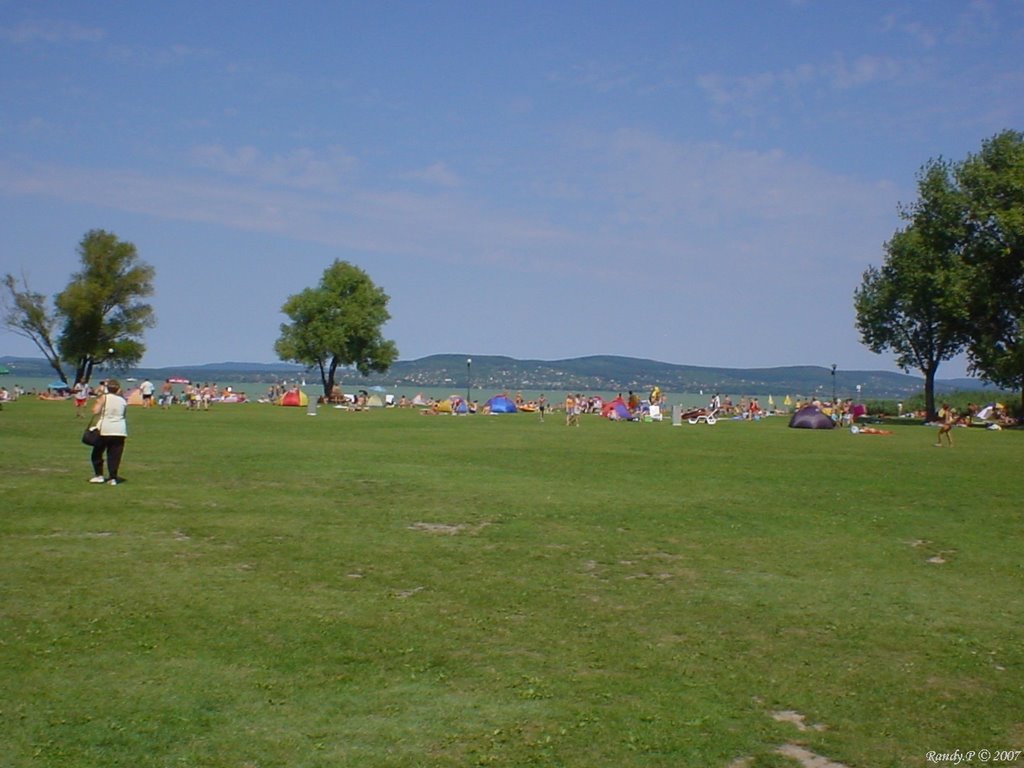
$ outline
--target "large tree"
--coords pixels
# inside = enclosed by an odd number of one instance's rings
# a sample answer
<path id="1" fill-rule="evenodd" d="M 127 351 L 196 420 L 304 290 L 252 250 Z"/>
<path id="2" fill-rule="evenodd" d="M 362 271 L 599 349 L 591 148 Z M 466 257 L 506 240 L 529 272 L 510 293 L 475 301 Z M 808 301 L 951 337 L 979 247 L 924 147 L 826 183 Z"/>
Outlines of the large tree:
<path id="1" fill-rule="evenodd" d="M 9 273 L 2 279 L 5 290 L 2 295 L 2 302 L 4 310 L 3 322 L 11 331 L 32 341 L 64 383 L 68 383 L 61 362 L 61 358 L 57 346 L 57 331 L 58 319 L 55 313 L 49 308 L 46 295 L 30 290 L 27 279 L 23 275 L 20 287 L 17 280 Z"/>
<path id="2" fill-rule="evenodd" d="M 389 297 L 359 268 L 347 262 L 336 260 L 323 274 L 318 285 L 289 297 L 281 309 L 292 321 L 281 325 L 281 335 L 275 344 L 275 350 L 281 359 L 319 368 L 325 398 L 329 397 L 335 385 L 336 370 L 340 366 L 354 366 L 362 375 L 389 370 L 399 353 L 394 342 L 383 338 L 381 329 L 390 317 L 387 308 Z"/>
<path id="3" fill-rule="evenodd" d="M 114 234 L 101 230 L 87 232 L 79 246 L 81 269 L 73 275 L 67 287 L 55 299 L 56 308 L 64 320 L 63 330 L 58 341 L 62 359 L 75 364 L 75 380 L 89 381 L 94 367 L 100 363 L 120 368 L 126 368 L 136 364 L 143 356 L 145 349 L 142 339 L 143 331 L 156 323 L 152 306 L 139 300 L 153 293 L 154 268 L 140 260 L 135 245 L 118 239 Z"/>
<path id="4" fill-rule="evenodd" d="M 32 340 L 62 380 L 68 384 L 63 362 L 74 364 L 74 380 L 89 381 L 95 364 L 104 363 L 122 368 L 137 364 L 145 350 L 141 339 L 143 331 L 155 323 L 152 307 L 139 299 L 152 294 L 154 269 L 140 260 L 134 245 L 102 230 L 94 230 L 87 233 L 78 246 L 81 269 L 73 274 L 66 288 L 54 298 L 54 311 L 48 308 L 45 296 L 31 291 L 24 277 L 20 285 L 10 273 L 4 276 L 4 324 L 13 331 Z"/>
<path id="5" fill-rule="evenodd" d="M 970 324 L 967 350 L 972 369 L 994 384 L 1023 392 L 1021 406 L 1024 411 L 1024 132 L 1004 131 L 983 143 L 981 151 L 968 157 L 957 169 L 957 179 L 963 201 L 967 233 L 964 243 L 964 257 L 971 270 Z"/>
<path id="6" fill-rule="evenodd" d="M 935 417 L 934 382 L 939 365 L 964 349 L 968 281 L 961 253 L 962 231 L 962 207 L 953 181 L 952 166 L 940 159 L 927 163 L 918 176 L 919 200 L 903 209 L 901 215 L 910 223 L 885 244 L 885 258 L 881 268 L 869 267 L 854 295 L 856 322 L 863 343 L 874 352 L 893 351 L 899 368 L 905 371 L 916 369 L 924 375 L 926 407 L 929 418 Z"/>

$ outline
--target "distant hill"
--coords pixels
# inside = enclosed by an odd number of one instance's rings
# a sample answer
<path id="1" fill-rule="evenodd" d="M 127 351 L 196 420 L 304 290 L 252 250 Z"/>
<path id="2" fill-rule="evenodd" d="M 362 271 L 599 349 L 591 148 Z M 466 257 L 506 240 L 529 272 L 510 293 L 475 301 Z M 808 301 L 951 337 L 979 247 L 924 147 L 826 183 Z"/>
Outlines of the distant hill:
<path id="1" fill-rule="evenodd" d="M 793 393 L 809 394 L 819 392 L 831 394 L 832 382 L 831 369 L 819 366 L 795 366 L 759 369 L 735 369 L 673 364 L 644 359 L 616 356 L 593 356 L 554 361 L 524 360 L 498 356 L 472 356 L 472 363 L 467 372 L 467 355 L 435 355 L 415 360 L 397 362 L 386 375 L 366 378 L 367 383 L 396 384 L 403 386 L 465 386 L 468 372 L 473 387 L 487 390 L 518 389 L 565 391 L 647 391 L 656 384 L 666 391 L 680 392 L 717 391 L 724 394 Z M 923 390 L 923 378 L 904 374 L 880 371 L 838 371 L 836 375 L 836 393 L 853 395 L 858 383 L 867 397 L 905 397 Z M 936 391 L 979 390 L 986 386 L 973 378 L 937 381 Z"/>
<path id="2" fill-rule="evenodd" d="M 552 392 L 647 391 L 656 384 L 668 392 L 719 392 L 723 394 L 832 394 L 832 370 L 821 366 L 794 366 L 752 369 L 721 368 L 674 364 L 620 356 L 593 356 L 552 361 L 516 359 L 502 356 L 472 356 L 472 364 L 467 366 L 468 356 L 446 354 L 395 363 L 387 373 L 363 378 L 353 370 L 340 371 L 339 377 L 348 384 L 357 381 L 367 384 L 410 389 L 432 387 L 465 388 L 469 373 L 473 388 L 486 391 L 517 390 L 547 390 Z M 223 362 L 162 368 L 141 368 L 124 371 L 123 375 L 161 380 L 175 375 L 201 381 L 269 382 L 298 376 L 305 370 L 302 366 L 286 363 Z M 889 371 L 838 370 L 835 377 L 837 395 L 854 396 L 860 384 L 864 398 L 903 398 L 923 390 L 923 378 Z M 53 372 L 43 359 L 0 357 L 0 364 L 25 377 L 53 377 Z M 936 392 L 997 390 L 975 379 L 960 378 L 936 381 Z"/>

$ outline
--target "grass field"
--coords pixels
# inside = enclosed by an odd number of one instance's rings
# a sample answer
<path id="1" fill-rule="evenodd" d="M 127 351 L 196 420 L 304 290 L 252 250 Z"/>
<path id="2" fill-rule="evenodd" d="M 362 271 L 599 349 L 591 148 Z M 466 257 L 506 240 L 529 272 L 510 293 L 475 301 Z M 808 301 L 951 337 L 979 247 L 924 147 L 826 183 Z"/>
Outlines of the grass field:
<path id="1" fill-rule="evenodd" d="M 0 766 L 231 766 L 237 768 L 360 766 L 848 766 L 927 766 L 946 753 L 993 750 L 986 765 L 1024 765 L 1021 757 L 996 751 L 1024 749 L 1024 498 L 1021 491 L 1024 433 L 957 429 L 955 448 L 934 448 L 935 429 L 901 424 L 890 437 L 789 430 L 783 418 L 709 426 L 613 423 L 589 416 L 578 429 L 532 416 L 425 417 L 410 411 L 347 413 L 253 405 L 220 407 L 208 413 L 132 409 L 121 487 L 95 486 L 72 406 L 23 399 L 0 412 L 3 453 L 3 594 L 0 614 Z"/>

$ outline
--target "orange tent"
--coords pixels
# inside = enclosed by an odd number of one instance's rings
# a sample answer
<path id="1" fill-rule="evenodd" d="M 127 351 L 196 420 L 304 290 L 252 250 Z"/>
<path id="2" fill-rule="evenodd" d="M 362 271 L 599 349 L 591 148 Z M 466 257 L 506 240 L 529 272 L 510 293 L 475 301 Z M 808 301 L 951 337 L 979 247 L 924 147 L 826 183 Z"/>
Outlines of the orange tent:
<path id="1" fill-rule="evenodd" d="M 308 405 L 308 398 L 306 394 L 300 390 L 290 390 L 283 395 L 278 402 L 278 405 L 287 406 L 304 407 Z"/>

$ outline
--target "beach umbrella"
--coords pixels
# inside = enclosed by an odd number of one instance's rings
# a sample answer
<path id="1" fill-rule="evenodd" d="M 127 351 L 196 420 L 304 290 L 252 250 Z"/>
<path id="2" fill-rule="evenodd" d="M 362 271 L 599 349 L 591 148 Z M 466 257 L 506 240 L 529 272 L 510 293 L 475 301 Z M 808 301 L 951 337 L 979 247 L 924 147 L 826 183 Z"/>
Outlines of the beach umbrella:
<path id="1" fill-rule="evenodd" d="M 62 381 L 53 381 L 48 386 L 49 389 L 58 389 L 56 390 L 65 389 L 69 389 L 68 385 Z"/>

